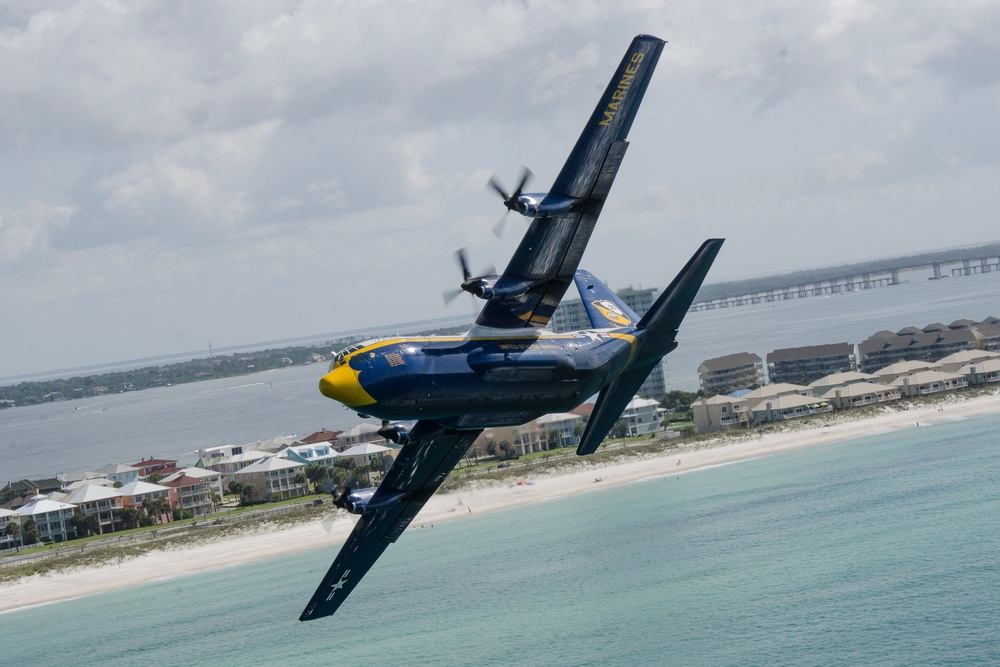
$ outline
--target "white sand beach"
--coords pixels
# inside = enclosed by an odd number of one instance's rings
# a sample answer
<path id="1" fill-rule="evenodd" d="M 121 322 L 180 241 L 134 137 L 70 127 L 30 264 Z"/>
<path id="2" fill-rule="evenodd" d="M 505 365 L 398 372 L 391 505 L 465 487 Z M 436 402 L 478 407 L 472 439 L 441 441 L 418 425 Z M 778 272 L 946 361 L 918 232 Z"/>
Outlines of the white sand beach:
<path id="1" fill-rule="evenodd" d="M 849 411 L 830 418 L 829 424 L 810 428 L 790 428 L 762 434 L 748 433 L 741 439 L 729 438 L 653 457 L 634 457 L 604 464 L 584 467 L 572 472 L 534 477 L 532 485 L 509 485 L 482 487 L 435 495 L 416 518 L 411 527 L 481 514 L 651 477 L 657 477 L 804 448 L 909 428 L 916 428 L 1000 411 L 1000 391 L 985 396 L 969 397 L 958 395 L 931 405 L 886 410 L 876 416 L 854 419 Z M 0 586 L 0 612 L 130 587 L 157 580 L 319 548 L 329 549 L 331 560 L 353 526 L 356 518 L 339 511 L 336 517 L 288 526 L 266 527 L 240 536 L 201 541 L 188 547 L 156 551 L 112 565 L 82 568 L 45 575 L 36 575 Z"/>

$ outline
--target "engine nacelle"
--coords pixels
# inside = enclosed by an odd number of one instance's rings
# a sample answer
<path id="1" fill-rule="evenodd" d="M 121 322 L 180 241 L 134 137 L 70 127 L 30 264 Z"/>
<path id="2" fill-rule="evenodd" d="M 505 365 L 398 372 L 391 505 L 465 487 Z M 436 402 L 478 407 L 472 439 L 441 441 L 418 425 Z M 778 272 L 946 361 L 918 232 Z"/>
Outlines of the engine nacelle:
<path id="1" fill-rule="evenodd" d="M 576 203 L 578 199 L 543 193 L 527 193 L 519 196 L 507 207 L 522 215 L 533 218 L 569 212 Z"/>
<path id="2" fill-rule="evenodd" d="M 353 514 L 362 514 L 369 503 L 376 490 L 375 487 L 354 490 L 350 490 L 345 487 L 338 487 L 333 493 L 333 502 L 336 506 L 344 509 Z"/>
<path id="3" fill-rule="evenodd" d="M 378 435 L 394 443 L 402 445 L 408 444 L 409 440 L 409 428 L 403 423 L 383 423 L 381 427 L 376 431 Z"/>
<path id="4" fill-rule="evenodd" d="M 481 299 L 490 300 L 494 297 L 494 290 L 493 285 L 499 276 L 483 276 L 466 280 L 462 284 L 462 289 Z"/>

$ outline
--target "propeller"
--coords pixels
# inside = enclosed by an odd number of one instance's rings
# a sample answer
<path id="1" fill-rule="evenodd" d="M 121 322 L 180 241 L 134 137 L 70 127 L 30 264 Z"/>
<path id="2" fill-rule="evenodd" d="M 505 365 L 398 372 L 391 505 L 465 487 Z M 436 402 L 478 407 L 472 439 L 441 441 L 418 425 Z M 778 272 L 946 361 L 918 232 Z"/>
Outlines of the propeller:
<path id="1" fill-rule="evenodd" d="M 443 294 L 445 304 L 450 303 L 456 297 L 464 292 L 468 292 L 475 297 L 475 287 L 481 279 L 473 276 L 470 270 L 466 254 L 465 248 L 460 248 L 454 252 L 462 273 L 463 281 L 460 287 L 454 290 L 446 290 Z M 480 276 L 488 276 L 494 273 L 495 269 L 491 264 L 485 270 L 480 273 Z"/>
<path id="2" fill-rule="evenodd" d="M 502 237 L 507 218 L 511 210 L 515 210 L 520 213 L 524 214 L 525 208 L 520 199 L 523 189 L 532 174 L 532 172 L 525 166 L 522 171 L 521 179 L 515 190 L 511 193 L 507 193 L 496 177 L 492 175 L 487 184 L 500 195 L 507 210 L 504 214 L 493 227 L 493 233 L 498 238 Z"/>

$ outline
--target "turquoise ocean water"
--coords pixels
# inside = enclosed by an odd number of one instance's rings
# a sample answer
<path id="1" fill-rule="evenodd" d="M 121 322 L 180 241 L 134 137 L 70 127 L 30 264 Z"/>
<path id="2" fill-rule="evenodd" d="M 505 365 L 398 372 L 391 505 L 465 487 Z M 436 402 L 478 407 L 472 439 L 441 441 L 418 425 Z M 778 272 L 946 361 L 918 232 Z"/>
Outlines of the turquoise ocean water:
<path id="1" fill-rule="evenodd" d="M 337 546 L 0 615 L 1 664 L 360 665 L 1000 665 L 1000 532 L 996 529 L 1000 508 L 1000 416 L 988 416 L 819 447 L 572 496 L 407 532 L 382 558 L 335 617 L 303 624 L 295 619 L 337 550 Z"/>

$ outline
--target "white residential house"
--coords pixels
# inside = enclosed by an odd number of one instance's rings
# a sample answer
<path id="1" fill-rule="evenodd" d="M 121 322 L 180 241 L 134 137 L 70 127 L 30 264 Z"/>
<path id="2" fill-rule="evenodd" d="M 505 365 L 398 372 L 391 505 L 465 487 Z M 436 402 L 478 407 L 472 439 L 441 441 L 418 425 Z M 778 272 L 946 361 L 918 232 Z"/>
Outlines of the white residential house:
<path id="1" fill-rule="evenodd" d="M 332 466 L 340 454 L 333 448 L 329 442 L 315 442 L 317 443 L 290 446 L 278 453 L 279 457 L 285 458 L 305 464 L 316 463 L 327 466 Z"/>
<path id="2" fill-rule="evenodd" d="M 279 500 L 304 496 L 308 493 L 308 482 L 305 478 L 304 472 L 305 464 L 284 458 L 274 457 L 267 457 L 242 469 L 234 475 L 235 479 L 244 485 L 253 486 L 256 490 L 256 500 Z M 296 480 L 301 474 L 301 481 Z"/>
<path id="3" fill-rule="evenodd" d="M 235 453 L 216 462 L 207 465 L 207 469 L 219 472 L 222 476 L 221 480 L 223 485 L 228 487 L 229 482 L 236 479 L 235 473 L 252 464 L 267 458 L 272 455 L 256 450 L 244 451 L 246 452 Z"/>
<path id="4" fill-rule="evenodd" d="M 94 471 L 100 476 L 124 485 L 139 478 L 140 469 L 124 464 L 109 464 Z"/>
<path id="5" fill-rule="evenodd" d="M 72 492 L 66 497 L 65 502 L 75 505 L 79 514 L 97 516 L 99 523 L 99 533 L 114 532 L 118 511 L 123 508 L 121 492 L 115 488 L 89 484 L 83 484 Z"/>
<path id="6" fill-rule="evenodd" d="M 621 416 L 626 422 L 629 436 L 641 436 L 654 434 L 663 430 L 660 423 L 659 408 L 658 401 L 643 398 L 636 396 L 629 402 Z"/>
<path id="7" fill-rule="evenodd" d="M 51 500 L 41 495 L 35 495 L 29 503 L 17 509 L 18 519 L 23 534 L 25 522 L 29 519 L 34 520 L 39 530 L 41 541 L 63 542 L 76 536 L 75 528 L 70 521 L 77 506 L 67 503 Z"/>
<path id="8" fill-rule="evenodd" d="M 0 551 L 11 549 L 20 546 L 20 542 L 18 514 L 13 510 L 0 507 Z M 12 524 L 17 525 L 18 533 L 9 535 L 7 534 L 8 526 Z"/>
<path id="9" fill-rule="evenodd" d="M 340 458 L 349 458 L 354 460 L 357 465 L 369 465 L 373 457 L 377 455 L 389 454 L 392 455 L 392 448 L 371 442 L 367 442 L 350 448 L 340 453 Z"/>
<path id="10" fill-rule="evenodd" d="M 365 443 L 372 443 L 382 445 L 386 444 L 385 438 L 376 434 L 380 427 L 369 423 L 361 423 L 342 433 L 337 437 L 337 441 L 335 447 L 342 452 L 357 445 Z"/>

